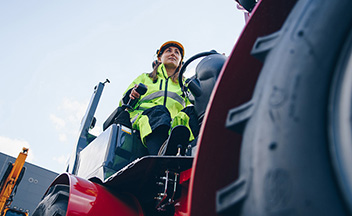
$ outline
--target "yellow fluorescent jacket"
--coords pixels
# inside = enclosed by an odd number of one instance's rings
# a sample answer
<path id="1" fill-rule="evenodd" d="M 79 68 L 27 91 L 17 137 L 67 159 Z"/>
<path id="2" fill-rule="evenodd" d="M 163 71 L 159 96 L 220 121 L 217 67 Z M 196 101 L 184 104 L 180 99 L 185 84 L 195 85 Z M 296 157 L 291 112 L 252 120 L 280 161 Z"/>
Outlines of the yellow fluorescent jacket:
<path id="1" fill-rule="evenodd" d="M 134 108 L 135 110 L 129 112 L 132 120 L 137 114 L 142 112 L 147 109 L 148 109 L 157 105 L 165 105 L 169 111 L 172 119 L 185 107 L 191 104 L 188 98 L 182 97 L 182 92 L 178 83 L 174 83 L 171 78 L 168 78 L 165 67 L 162 63 L 158 68 L 157 72 L 158 80 L 154 84 L 152 78 L 150 78 L 148 73 L 144 73 L 139 76 L 131 83 L 127 89 L 124 94 L 126 94 L 127 91 L 135 86 L 135 84 L 144 83 L 148 88 L 146 94 L 142 95 L 137 103 Z M 122 104 L 122 99 L 120 102 L 120 107 Z"/>

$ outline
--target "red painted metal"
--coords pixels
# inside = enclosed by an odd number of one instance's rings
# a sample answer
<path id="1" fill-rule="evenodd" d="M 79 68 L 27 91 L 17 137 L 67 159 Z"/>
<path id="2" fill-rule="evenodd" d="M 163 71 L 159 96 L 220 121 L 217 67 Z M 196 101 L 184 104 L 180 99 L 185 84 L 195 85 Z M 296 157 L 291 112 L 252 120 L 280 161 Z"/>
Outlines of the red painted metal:
<path id="1" fill-rule="evenodd" d="M 182 185 L 181 183 L 181 195 L 180 199 L 178 199 L 174 206 L 175 206 L 175 212 L 174 216 L 184 216 L 188 215 L 189 212 L 188 201 L 189 196 L 188 198 L 189 181 L 185 182 L 184 181 Z"/>
<path id="2" fill-rule="evenodd" d="M 179 183 L 181 188 L 181 194 L 180 198 L 176 201 L 175 206 L 175 212 L 174 216 L 185 216 L 187 215 L 189 211 L 188 204 L 188 196 L 189 184 L 192 171 L 192 169 L 188 169 L 180 173 L 180 179 Z"/>
<path id="3" fill-rule="evenodd" d="M 70 184 L 70 190 L 69 201 L 67 211 L 67 216 L 84 216 L 111 215 L 138 216 L 142 216 L 144 215 L 141 207 L 136 199 L 132 195 L 128 194 L 120 194 L 117 196 L 113 194 L 108 190 L 104 187 L 100 185 L 73 175 L 65 173 L 61 175 L 54 181 L 52 185 L 59 184 Z"/>
<path id="4" fill-rule="evenodd" d="M 189 201 L 188 205 L 190 208 L 188 215 L 216 215 L 215 205 L 216 191 L 236 180 L 238 176 L 239 161 L 241 141 L 241 136 L 225 128 L 226 117 L 229 109 L 236 107 L 250 100 L 260 71 L 263 64 L 249 54 L 257 37 L 264 36 L 279 30 L 292 7 L 296 2 L 296 0 L 263 0 L 258 3 L 235 46 L 230 56 L 224 66 L 221 72 L 208 106 L 198 142 L 198 150 L 194 162 L 189 191 Z"/>
<path id="5" fill-rule="evenodd" d="M 190 177 L 191 177 L 192 169 L 187 169 L 189 170 L 186 170 L 180 173 L 180 179 L 179 183 L 182 184 L 184 182 L 189 181 Z"/>

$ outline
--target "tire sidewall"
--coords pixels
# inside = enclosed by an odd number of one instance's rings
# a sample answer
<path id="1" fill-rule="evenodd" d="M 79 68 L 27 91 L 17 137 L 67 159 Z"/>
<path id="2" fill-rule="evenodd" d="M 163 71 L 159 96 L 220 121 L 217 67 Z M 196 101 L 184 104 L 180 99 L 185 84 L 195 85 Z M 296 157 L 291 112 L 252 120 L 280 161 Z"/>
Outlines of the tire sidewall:
<path id="1" fill-rule="evenodd" d="M 314 214 L 325 215 L 345 215 L 346 211 L 337 184 L 329 154 L 327 112 L 331 82 L 338 58 L 351 26 L 352 15 L 343 14 L 340 8 L 350 8 L 352 4 L 349 0 L 336 2 L 325 0 L 306 1 L 300 0 L 297 4 L 282 28 L 277 43 L 267 56 L 256 87 L 253 97 L 256 109 L 245 130 L 242 146 L 241 163 L 241 175 L 247 176 L 250 187 L 248 196 L 243 206 L 242 213 L 247 215 L 254 214 L 259 215 L 276 213 L 306 215 Z"/>

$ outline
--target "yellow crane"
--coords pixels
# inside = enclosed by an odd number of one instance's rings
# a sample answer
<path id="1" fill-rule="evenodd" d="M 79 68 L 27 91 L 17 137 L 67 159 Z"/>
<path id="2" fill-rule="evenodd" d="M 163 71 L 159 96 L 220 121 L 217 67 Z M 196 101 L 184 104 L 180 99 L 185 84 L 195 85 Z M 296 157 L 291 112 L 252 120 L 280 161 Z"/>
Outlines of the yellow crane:
<path id="1" fill-rule="evenodd" d="M 16 188 L 24 174 L 25 168 L 23 167 L 28 154 L 28 148 L 24 148 L 23 147 L 22 152 L 20 152 L 14 164 L 10 163 L 9 164 L 7 169 L 1 180 L 0 185 L 0 216 L 17 215 L 28 216 L 28 212 L 22 212 L 18 210 L 9 208 L 13 199 L 13 197 L 16 191 Z"/>

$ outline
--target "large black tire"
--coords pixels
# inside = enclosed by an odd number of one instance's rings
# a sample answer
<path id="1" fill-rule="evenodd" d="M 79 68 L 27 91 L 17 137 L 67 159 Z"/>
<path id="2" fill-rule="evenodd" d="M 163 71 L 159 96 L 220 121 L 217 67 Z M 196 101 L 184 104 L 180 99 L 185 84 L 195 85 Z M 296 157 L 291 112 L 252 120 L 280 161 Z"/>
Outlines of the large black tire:
<path id="1" fill-rule="evenodd" d="M 66 214 L 69 196 L 69 186 L 67 185 L 63 185 L 59 184 L 50 188 L 48 192 L 44 197 L 40 203 L 38 205 L 33 214 L 33 216 L 65 216 Z"/>
<path id="2" fill-rule="evenodd" d="M 234 207 L 232 212 L 241 215 L 347 215 L 352 214 L 352 208 L 350 200 L 344 191 L 346 185 L 351 184 L 351 179 L 343 179 L 343 173 L 350 173 L 352 164 L 338 167 L 339 161 L 336 153 L 338 144 L 330 141 L 329 134 L 333 134 L 336 140 L 337 133 L 328 132 L 333 128 L 338 131 L 337 124 L 332 124 L 330 120 L 336 118 L 329 116 L 329 106 L 333 108 L 334 100 L 329 97 L 340 93 L 331 94 L 343 81 L 333 77 L 338 76 L 338 68 L 345 62 L 339 59 L 351 60 L 342 55 L 349 55 L 351 50 L 350 42 L 351 38 L 350 32 L 352 20 L 352 14 L 344 11 L 348 8 L 352 8 L 352 0 L 333 1 L 329 0 L 299 0 L 279 33 L 274 45 L 266 57 L 253 97 L 254 111 L 246 126 L 243 136 L 241 155 L 240 179 L 237 183 L 237 190 L 242 192 L 233 197 Z M 343 51 L 348 44 L 349 52 Z M 352 145 L 351 139 L 347 140 L 348 145 Z M 351 97 L 348 102 L 351 105 Z"/>

